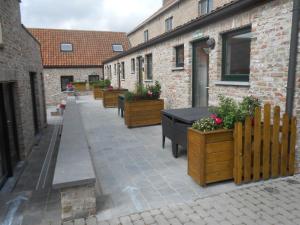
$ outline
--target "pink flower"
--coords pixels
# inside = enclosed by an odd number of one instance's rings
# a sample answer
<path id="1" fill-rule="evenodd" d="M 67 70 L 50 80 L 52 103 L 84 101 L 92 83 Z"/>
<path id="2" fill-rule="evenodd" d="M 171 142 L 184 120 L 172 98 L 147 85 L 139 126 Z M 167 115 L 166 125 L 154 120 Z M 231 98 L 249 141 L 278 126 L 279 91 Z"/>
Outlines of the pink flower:
<path id="1" fill-rule="evenodd" d="M 147 94 L 149 95 L 147 96 L 152 96 L 154 94 L 150 91 L 149 90 Z"/>
<path id="2" fill-rule="evenodd" d="M 215 123 L 218 125 L 222 124 L 223 122 L 224 121 L 220 118 L 216 117 L 215 119 Z"/>
<path id="3" fill-rule="evenodd" d="M 217 118 L 216 114 L 212 114 L 210 117 L 210 118 L 215 120 Z"/>

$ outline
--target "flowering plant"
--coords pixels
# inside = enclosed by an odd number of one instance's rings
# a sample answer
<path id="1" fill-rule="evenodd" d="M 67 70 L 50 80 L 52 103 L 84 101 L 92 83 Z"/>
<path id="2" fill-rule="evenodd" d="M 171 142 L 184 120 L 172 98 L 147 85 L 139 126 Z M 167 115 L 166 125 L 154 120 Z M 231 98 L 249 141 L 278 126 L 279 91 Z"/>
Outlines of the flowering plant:
<path id="1" fill-rule="evenodd" d="M 160 98 L 161 92 L 161 86 L 159 82 L 157 81 L 156 80 L 155 85 L 150 85 L 146 86 L 146 87 L 142 85 L 138 85 L 136 89 L 136 92 L 127 92 L 125 95 L 126 102 L 127 101 L 146 100 L 155 100 Z"/>
<path id="2" fill-rule="evenodd" d="M 205 118 L 195 122 L 193 125 L 193 128 L 204 132 L 211 131 L 218 129 L 233 129 L 235 122 L 244 122 L 247 116 L 254 117 L 255 108 L 261 106 L 260 100 L 255 97 L 251 96 L 245 97 L 243 98 L 242 102 L 238 103 L 231 98 L 226 97 L 219 95 L 219 106 L 210 108 L 212 114 L 209 118 Z"/>

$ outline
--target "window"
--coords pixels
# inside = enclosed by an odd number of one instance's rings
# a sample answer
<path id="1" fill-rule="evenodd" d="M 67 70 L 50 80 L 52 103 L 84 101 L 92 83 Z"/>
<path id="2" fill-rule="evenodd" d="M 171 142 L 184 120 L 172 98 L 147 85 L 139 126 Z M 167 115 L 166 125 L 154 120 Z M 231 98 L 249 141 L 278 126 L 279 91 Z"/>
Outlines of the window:
<path id="1" fill-rule="evenodd" d="M 250 67 L 250 60 L 251 38 L 251 28 L 247 28 L 241 30 L 228 33 L 223 35 L 223 64 L 222 79 L 226 81 L 226 80 L 235 81 L 249 81 Z"/>
<path id="2" fill-rule="evenodd" d="M 144 42 L 147 42 L 149 39 L 149 34 L 148 30 L 145 30 L 144 33 Z"/>
<path id="3" fill-rule="evenodd" d="M 131 60 L 131 73 L 135 73 L 135 60 L 133 57 Z"/>
<path id="4" fill-rule="evenodd" d="M 213 7 L 213 0 L 200 0 L 199 3 L 199 15 L 203 15 L 208 13 L 212 11 Z"/>
<path id="5" fill-rule="evenodd" d="M 3 30 L 2 25 L 2 23 L 0 19 L 0 48 L 3 47 L 3 43 L 4 45 L 3 40 L 3 33 L 2 28 Z"/>
<path id="6" fill-rule="evenodd" d="M 73 50 L 73 45 L 70 43 L 62 43 L 60 47 L 61 51 L 64 52 L 72 52 Z"/>
<path id="7" fill-rule="evenodd" d="M 117 67 L 115 63 L 114 66 L 114 75 L 117 75 Z"/>
<path id="8" fill-rule="evenodd" d="M 73 82 L 74 80 L 73 76 L 61 76 L 61 89 L 62 93 L 64 91 L 66 91 L 67 87 L 68 84 Z"/>
<path id="9" fill-rule="evenodd" d="M 150 55 L 146 55 L 146 64 L 147 62 L 146 69 L 147 69 L 146 74 L 147 77 L 145 78 L 148 80 L 152 80 L 153 78 L 153 73 L 152 68 L 153 70 L 152 66 L 153 67 L 152 63 L 153 65 L 152 60 L 152 54 L 148 54 Z"/>
<path id="10" fill-rule="evenodd" d="M 125 80 L 125 62 L 122 62 L 121 65 L 121 69 L 122 79 Z"/>
<path id="11" fill-rule="evenodd" d="M 175 48 L 176 54 L 176 67 L 184 67 L 184 45 L 180 45 L 182 46 L 178 46 Z"/>
<path id="12" fill-rule="evenodd" d="M 112 47 L 113 51 L 116 52 L 123 52 L 123 46 L 120 44 L 113 44 Z"/>
<path id="13" fill-rule="evenodd" d="M 173 17 L 171 17 L 165 20 L 165 28 L 166 32 L 173 30 L 172 29 L 172 25 Z"/>
<path id="14" fill-rule="evenodd" d="M 99 75 L 89 75 L 88 77 L 89 83 L 92 82 L 100 81 L 99 80 Z M 107 66 L 107 68 L 108 68 L 108 67 Z"/>

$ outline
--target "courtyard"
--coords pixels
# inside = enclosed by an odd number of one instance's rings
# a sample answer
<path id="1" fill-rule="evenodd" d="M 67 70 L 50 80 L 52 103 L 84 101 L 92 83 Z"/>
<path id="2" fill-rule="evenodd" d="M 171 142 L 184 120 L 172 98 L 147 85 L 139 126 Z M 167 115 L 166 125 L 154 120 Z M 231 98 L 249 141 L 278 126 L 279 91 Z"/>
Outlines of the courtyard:
<path id="1" fill-rule="evenodd" d="M 81 96 L 77 102 L 79 105 L 83 123 L 88 141 L 91 149 L 91 155 L 100 189 L 98 201 L 98 219 L 108 219 L 136 212 L 164 206 L 176 203 L 186 203 L 191 202 L 198 198 L 207 196 L 239 188 L 232 182 L 227 182 L 210 185 L 205 188 L 201 187 L 192 180 L 187 174 L 187 160 L 186 151 L 181 150 L 177 159 L 172 156 L 171 143 L 167 138 L 165 149 L 162 148 L 161 126 L 153 126 L 129 129 L 124 125 L 124 121 L 118 114 L 117 109 L 104 109 L 100 100 L 93 100 L 92 96 Z"/>

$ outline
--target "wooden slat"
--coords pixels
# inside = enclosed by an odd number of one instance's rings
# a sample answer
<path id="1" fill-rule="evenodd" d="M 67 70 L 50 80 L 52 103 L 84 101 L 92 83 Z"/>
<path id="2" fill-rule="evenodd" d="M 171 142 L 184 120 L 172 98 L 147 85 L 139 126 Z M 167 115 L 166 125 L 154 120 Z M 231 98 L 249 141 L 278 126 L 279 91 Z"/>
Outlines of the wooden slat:
<path id="1" fill-rule="evenodd" d="M 261 156 L 260 158 L 261 152 L 261 110 L 260 108 L 256 108 L 255 112 L 255 116 L 254 121 L 255 121 L 254 128 L 254 149 L 253 168 L 253 177 L 254 181 L 258 181 L 260 179 L 261 165 Z"/>
<path id="2" fill-rule="evenodd" d="M 264 118 L 263 137 L 263 179 L 265 180 L 269 179 L 270 175 L 270 144 L 271 132 L 270 128 L 271 118 L 271 105 L 269 104 L 265 104 L 264 109 Z"/>
<path id="3" fill-rule="evenodd" d="M 287 165 L 288 155 L 288 151 L 289 127 L 289 116 L 286 114 L 284 114 L 283 117 L 283 129 L 281 137 L 281 144 L 282 142 L 281 151 L 281 161 L 280 165 L 281 176 L 286 176 L 287 174 Z"/>
<path id="4" fill-rule="evenodd" d="M 236 184 L 241 184 L 242 182 L 242 162 L 243 157 L 242 152 L 243 148 L 242 144 L 243 142 L 242 137 L 243 139 L 243 127 L 242 123 L 236 123 L 235 130 L 235 166 L 234 179 Z"/>
<path id="5" fill-rule="evenodd" d="M 279 163 L 279 137 L 280 119 L 280 107 L 278 106 L 277 105 L 274 109 L 273 124 L 273 128 L 272 147 L 272 157 L 271 161 L 272 167 L 272 177 L 274 178 L 278 177 L 279 171 L 278 165 Z"/>
<path id="6" fill-rule="evenodd" d="M 289 175 L 294 175 L 295 171 L 295 149 L 296 145 L 297 127 L 297 121 L 295 117 L 294 116 L 291 120 L 290 137 L 289 154 Z"/>
<path id="7" fill-rule="evenodd" d="M 244 151 L 244 182 L 249 182 L 251 178 L 252 171 L 251 170 L 252 166 L 250 165 L 252 164 L 251 155 L 252 136 L 252 119 L 249 117 L 247 117 L 245 123 L 245 132 Z"/>

